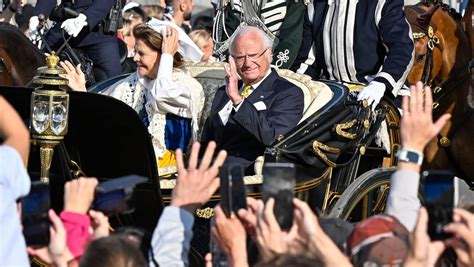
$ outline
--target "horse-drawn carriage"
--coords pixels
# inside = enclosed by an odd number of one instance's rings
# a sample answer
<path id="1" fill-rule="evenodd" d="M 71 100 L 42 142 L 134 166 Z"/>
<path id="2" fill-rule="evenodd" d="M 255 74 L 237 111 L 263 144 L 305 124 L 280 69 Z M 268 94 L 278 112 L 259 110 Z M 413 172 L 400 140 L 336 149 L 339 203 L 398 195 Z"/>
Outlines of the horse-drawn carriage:
<path id="1" fill-rule="evenodd" d="M 256 175 L 244 178 L 249 196 L 259 197 L 261 191 L 263 162 L 293 162 L 298 168 L 295 190 L 297 196 L 309 202 L 313 208 L 330 215 L 356 221 L 384 211 L 391 175 L 396 164 L 395 153 L 400 145 L 399 125 L 400 115 L 392 99 L 384 99 L 374 112 L 362 102 L 356 101 L 353 93 L 344 85 L 330 81 L 313 81 L 309 77 L 284 70 L 278 70 L 279 74 L 298 86 L 305 96 L 304 115 L 297 127 L 277 140 L 256 163 Z M 56 149 L 51 171 L 51 180 L 56 208 L 61 209 L 63 183 L 80 175 L 95 176 L 101 179 L 107 179 L 133 173 L 148 177 L 150 181 L 138 187 L 136 211 L 130 216 L 116 217 L 116 224 L 131 224 L 153 229 L 164 205 L 170 201 L 171 191 L 175 184 L 175 177 L 160 177 L 149 135 L 135 111 L 120 101 L 99 94 L 70 92 L 69 132 L 63 141 Z M 449 30 L 436 23 L 435 18 L 452 22 L 457 32 L 460 26 L 443 6 L 430 6 L 426 8 L 420 5 L 409 19 L 411 24 L 419 23 L 418 17 L 425 18 L 417 31 L 415 65 L 409 77 L 410 82 L 422 80 L 434 87 L 435 100 L 438 104 L 434 118 L 447 111 L 454 113 L 452 122 L 433 143 L 427 153 L 427 165 L 437 168 L 450 168 L 473 186 L 473 171 L 464 167 L 474 163 L 472 157 L 460 158 L 464 150 L 472 147 L 473 120 L 472 111 L 472 88 L 472 79 L 464 76 L 470 74 L 466 63 L 472 58 L 461 55 L 469 46 L 467 38 L 461 39 L 452 55 L 448 40 Z M 203 119 L 208 115 L 214 91 L 224 83 L 224 72 L 222 64 L 198 64 L 186 66 L 192 75 L 202 84 L 206 95 L 206 100 Z M 33 89 L 1 87 L 0 92 L 13 104 L 28 125 L 30 116 L 30 96 Z M 216 193 L 209 205 L 196 212 L 200 222 L 207 221 L 212 215 L 212 206 L 221 197 Z M 36 178 L 40 168 L 38 149 L 33 145 L 29 167 L 30 174 Z M 95 85 L 89 91 L 100 92 L 124 76 Z M 452 57 L 456 58 L 456 62 L 442 62 Z M 6 60 L 3 65 L 12 65 L 11 61 Z M 453 81 L 462 81 L 465 86 L 458 84 Z M 470 121 L 467 126 L 457 126 Z M 454 161 L 445 160 L 451 157 Z"/>

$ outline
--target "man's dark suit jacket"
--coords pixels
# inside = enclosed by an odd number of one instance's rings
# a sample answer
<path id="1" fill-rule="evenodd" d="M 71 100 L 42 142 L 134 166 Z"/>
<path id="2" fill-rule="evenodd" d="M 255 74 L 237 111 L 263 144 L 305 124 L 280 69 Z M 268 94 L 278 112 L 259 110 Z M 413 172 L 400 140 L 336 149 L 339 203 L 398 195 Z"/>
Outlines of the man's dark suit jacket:
<path id="1" fill-rule="evenodd" d="M 218 113 L 230 100 L 225 91 L 225 87 L 218 88 L 211 109 L 210 115 L 205 123 L 201 139 L 203 148 L 207 147 L 207 142 L 214 140 L 217 144 L 217 151 L 224 149 L 229 153 L 225 164 L 241 164 L 244 168 L 247 175 L 254 173 L 253 168 L 253 164 L 256 158 L 263 155 L 265 148 L 273 144 L 279 136 L 285 134 L 295 127 L 302 117 L 304 106 L 304 97 L 302 91 L 295 85 L 278 75 L 275 70 L 272 70 L 270 75 L 264 79 L 260 85 L 244 100 L 237 112 L 233 111 L 229 117 L 228 122 L 224 125 Z M 259 111 L 254 105 L 259 102 L 263 102 L 266 109 L 262 109 L 262 103 L 257 104 Z"/>

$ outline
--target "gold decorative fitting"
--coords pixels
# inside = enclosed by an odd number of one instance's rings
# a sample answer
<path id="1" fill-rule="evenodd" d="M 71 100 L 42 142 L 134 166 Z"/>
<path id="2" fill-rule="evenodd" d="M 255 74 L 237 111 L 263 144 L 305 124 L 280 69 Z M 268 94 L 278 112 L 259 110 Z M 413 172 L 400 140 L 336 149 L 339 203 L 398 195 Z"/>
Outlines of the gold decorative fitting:
<path id="1" fill-rule="evenodd" d="M 413 33 L 413 38 L 416 39 L 420 39 L 426 36 L 426 34 L 422 32 L 416 32 L 418 33 Z"/>
<path id="2" fill-rule="evenodd" d="M 445 137 L 441 137 L 443 138 L 440 138 L 439 143 L 440 141 L 441 146 L 446 147 L 450 146 L 451 142 L 449 138 Z"/>
<path id="3" fill-rule="evenodd" d="M 433 92 L 436 94 L 442 91 L 442 88 L 441 87 L 437 87 L 435 88 L 434 88 Z"/>
<path id="4" fill-rule="evenodd" d="M 366 149 L 367 148 L 363 145 L 361 145 L 359 149 L 359 151 L 361 155 L 365 155 Z"/>
<path id="5" fill-rule="evenodd" d="M 368 129 L 370 125 L 369 120 L 365 119 L 367 120 L 364 120 L 363 124 L 364 128 Z"/>
<path id="6" fill-rule="evenodd" d="M 366 108 L 369 106 L 368 103 L 367 99 L 364 99 L 362 102 L 363 107 Z"/>
<path id="7" fill-rule="evenodd" d="M 206 209 L 197 209 L 196 211 L 196 215 L 201 218 L 208 219 L 210 219 L 214 214 L 214 209 L 209 207 L 204 208 Z"/>
<path id="8" fill-rule="evenodd" d="M 46 63 L 49 69 L 55 69 L 57 66 L 60 60 L 60 58 L 56 55 L 54 51 L 50 55 L 46 57 Z"/>
<path id="9" fill-rule="evenodd" d="M 432 104 L 432 108 L 435 109 L 439 106 L 439 103 L 438 102 L 435 102 Z"/>
<path id="10" fill-rule="evenodd" d="M 309 132 L 309 130 L 306 130 L 302 133 L 305 135 L 307 135 Z"/>
<path id="11" fill-rule="evenodd" d="M 434 36 L 434 31 L 431 25 L 430 27 L 429 25 L 428 30 L 428 37 L 431 38 Z"/>
<path id="12" fill-rule="evenodd" d="M 349 129 L 354 126 L 357 122 L 357 120 L 355 119 L 351 120 L 351 121 L 339 124 L 336 125 L 336 132 L 338 135 L 348 139 L 355 139 L 357 135 L 354 133 L 349 133 L 344 131 L 344 130 Z"/>
<path id="13" fill-rule="evenodd" d="M 313 151 L 315 154 L 329 166 L 332 167 L 336 167 L 336 163 L 335 163 L 329 159 L 328 158 L 323 152 L 323 151 L 331 153 L 336 154 L 340 153 L 340 149 L 338 148 L 331 147 L 322 143 L 318 142 L 320 141 L 314 140 L 312 145 Z"/>

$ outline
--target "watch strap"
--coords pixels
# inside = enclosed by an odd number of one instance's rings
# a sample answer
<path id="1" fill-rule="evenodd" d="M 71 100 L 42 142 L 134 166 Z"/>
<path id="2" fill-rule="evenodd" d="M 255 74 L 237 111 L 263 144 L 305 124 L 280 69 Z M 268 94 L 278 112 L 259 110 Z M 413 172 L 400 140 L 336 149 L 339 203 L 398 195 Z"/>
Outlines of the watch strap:
<path id="1" fill-rule="evenodd" d="M 421 165 L 423 161 L 423 154 L 417 151 L 405 148 L 401 148 L 397 153 L 397 158 L 401 161 L 413 163 L 419 165 Z"/>

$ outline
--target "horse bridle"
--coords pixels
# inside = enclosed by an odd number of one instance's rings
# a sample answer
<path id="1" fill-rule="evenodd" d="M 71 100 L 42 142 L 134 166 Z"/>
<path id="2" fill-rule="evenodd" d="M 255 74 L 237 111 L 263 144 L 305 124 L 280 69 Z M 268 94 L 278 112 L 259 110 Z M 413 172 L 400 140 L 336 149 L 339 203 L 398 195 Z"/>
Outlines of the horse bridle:
<path id="1" fill-rule="evenodd" d="M 434 99 L 432 108 L 434 110 L 439 107 L 440 101 L 448 95 L 455 91 L 455 89 L 469 78 L 469 67 L 470 63 L 468 63 L 457 70 L 439 83 L 433 90 Z M 428 36 L 427 51 L 425 55 L 425 62 L 423 69 L 421 80 L 423 84 L 431 87 L 434 79 L 432 72 L 433 68 L 433 52 L 436 47 L 442 52 L 442 48 L 440 45 L 439 39 L 435 34 L 433 27 L 429 24 L 427 34 L 424 32 L 417 32 L 413 33 L 414 40 L 423 38 Z M 445 152 L 448 159 L 461 177 L 467 177 L 464 171 L 454 158 L 454 156 L 451 149 L 449 149 L 452 139 L 456 133 L 462 126 L 467 119 L 473 114 L 474 110 L 472 108 L 465 111 L 461 120 L 459 121 L 452 127 L 447 136 L 438 135 L 438 141 Z"/>

